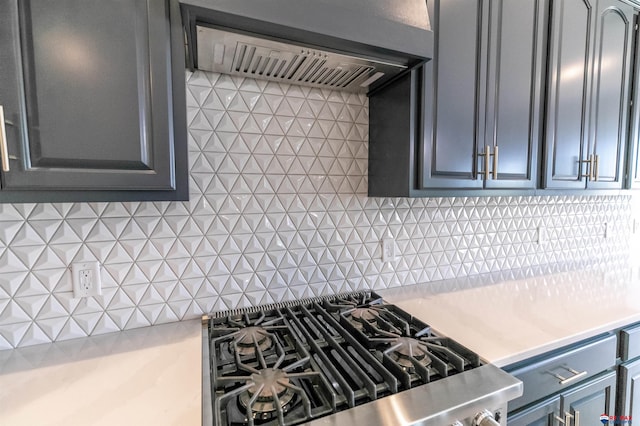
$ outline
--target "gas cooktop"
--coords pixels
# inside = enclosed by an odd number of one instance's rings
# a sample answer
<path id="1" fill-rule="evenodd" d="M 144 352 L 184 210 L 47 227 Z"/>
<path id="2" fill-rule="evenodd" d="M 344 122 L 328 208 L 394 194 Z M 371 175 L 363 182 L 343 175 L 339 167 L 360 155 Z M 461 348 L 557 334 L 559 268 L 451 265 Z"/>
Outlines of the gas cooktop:
<path id="1" fill-rule="evenodd" d="M 483 364 L 477 355 L 451 339 L 435 334 L 429 326 L 394 306 L 386 303 L 374 293 L 365 292 L 215 314 L 205 320 L 206 393 L 212 397 L 205 404 L 205 423 L 218 426 L 255 425 L 297 425 L 323 418 L 323 424 L 340 424 L 336 414 L 383 401 L 387 404 L 396 401 L 396 406 L 419 390 L 425 392 L 449 392 L 459 382 L 468 384 L 468 379 L 447 382 L 462 373 L 482 369 Z M 442 420 L 442 407 L 417 407 L 421 422 L 435 415 Z M 482 407 L 473 407 L 485 419 L 499 417 L 492 424 L 499 424 L 500 411 L 489 412 Z M 512 394 L 519 382 L 493 366 L 486 366 L 513 380 L 504 381 Z M 445 410 L 461 422 L 464 418 L 450 410 Z M 486 367 L 480 375 L 485 379 Z"/>

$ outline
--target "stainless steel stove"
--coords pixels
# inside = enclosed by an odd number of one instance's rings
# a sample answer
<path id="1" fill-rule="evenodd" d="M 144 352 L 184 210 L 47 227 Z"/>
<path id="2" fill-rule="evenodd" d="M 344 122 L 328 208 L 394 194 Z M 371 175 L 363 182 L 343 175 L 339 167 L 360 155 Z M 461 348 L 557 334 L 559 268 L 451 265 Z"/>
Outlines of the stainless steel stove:
<path id="1" fill-rule="evenodd" d="M 374 293 L 364 292 L 215 314 L 203 318 L 203 424 L 219 426 L 256 425 L 345 425 L 349 424 L 386 425 L 505 425 L 506 403 L 522 394 L 522 383 L 493 365 L 483 364 L 477 355 L 451 339 L 434 334 L 430 327 L 393 305 L 387 304 Z"/>

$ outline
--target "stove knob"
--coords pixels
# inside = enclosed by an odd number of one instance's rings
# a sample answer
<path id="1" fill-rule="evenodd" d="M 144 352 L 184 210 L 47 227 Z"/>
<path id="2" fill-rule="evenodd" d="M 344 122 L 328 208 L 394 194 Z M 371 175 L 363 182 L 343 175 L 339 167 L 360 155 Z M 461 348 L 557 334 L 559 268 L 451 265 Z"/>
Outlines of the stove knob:
<path id="1" fill-rule="evenodd" d="M 500 423 L 494 419 L 494 416 L 488 410 L 484 410 L 477 414 L 474 420 L 474 426 L 500 426 Z"/>

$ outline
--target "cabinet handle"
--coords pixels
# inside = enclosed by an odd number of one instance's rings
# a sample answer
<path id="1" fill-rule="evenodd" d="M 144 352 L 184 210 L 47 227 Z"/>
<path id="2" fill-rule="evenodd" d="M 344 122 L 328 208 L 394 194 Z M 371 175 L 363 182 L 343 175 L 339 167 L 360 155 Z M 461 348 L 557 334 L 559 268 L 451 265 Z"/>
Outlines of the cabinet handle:
<path id="1" fill-rule="evenodd" d="M 484 180 L 488 180 L 491 178 L 497 181 L 498 175 L 498 160 L 499 150 L 498 146 L 494 146 L 494 150 L 492 154 L 490 151 L 490 146 L 486 144 L 484 151 L 478 154 L 479 157 L 484 157 L 484 169 L 479 174 L 484 176 Z M 491 171 L 491 157 L 493 157 L 493 168 Z"/>
<path id="2" fill-rule="evenodd" d="M 499 148 L 497 145 L 494 147 L 493 160 L 493 179 L 496 180 L 498 179 L 498 164 L 499 152 Z"/>
<path id="3" fill-rule="evenodd" d="M 598 181 L 599 177 L 599 155 L 595 155 L 594 159 L 593 168 L 593 178 L 591 178 L 595 181 Z"/>
<path id="4" fill-rule="evenodd" d="M 569 367 L 562 367 L 573 374 L 573 376 L 566 378 L 556 373 L 550 373 L 561 381 L 558 383 L 561 385 L 565 385 L 570 383 L 581 378 L 582 378 L 588 374 L 589 373 L 585 370 L 581 372 L 580 372 Z"/>
<path id="5" fill-rule="evenodd" d="M 484 152 L 481 152 L 477 154 L 480 157 L 484 157 L 484 170 L 480 171 L 479 175 L 484 175 L 484 180 L 488 180 L 490 176 L 490 156 L 491 156 L 488 144 L 485 148 Z"/>
<path id="6" fill-rule="evenodd" d="M 554 419 L 557 420 L 558 423 L 564 425 L 565 423 L 565 419 L 564 419 L 557 415 L 554 415 Z"/>
<path id="7" fill-rule="evenodd" d="M 568 426 L 571 424 L 571 419 L 575 419 L 573 418 L 575 417 L 568 412 L 565 412 L 565 424 Z M 574 426 L 577 426 L 577 423 L 574 422 Z"/>
<path id="8" fill-rule="evenodd" d="M 579 172 L 581 177 L 585 177 L 589 179 L 593 179 L 593 164 L 594 160 L 593 159 L 593 155 L 591 154 L 587 160 L 578 160 L 579 165 L 580 163 L 580 168 Z M 588 172 L 583 174 L 582 171 L 582 163 L 587 163 L 588 165 Z"/>
<path id="9" fill-rule="evenodd" d="M 0 156 L 2 171 L 6 172 L 10 171 L 8 150 L 5 124 L 4 109 L 2 105 L 0 105 Z"/>
<path id="10" fill-rule="evenodd" d="M 579 426 L 580 422 L 580 412 L 578 410 L 574 410 L 574 426 Z"/>
<path id="11" fill-rule="evenodd" d="M 485 180 L 488 180 L 490 177 L 490 158 L 491 154 L 490 153 L 490 149 L 488 145 L 485 146 L 484 157 L 484 163 L 485 161 L 484 170 Z"/>

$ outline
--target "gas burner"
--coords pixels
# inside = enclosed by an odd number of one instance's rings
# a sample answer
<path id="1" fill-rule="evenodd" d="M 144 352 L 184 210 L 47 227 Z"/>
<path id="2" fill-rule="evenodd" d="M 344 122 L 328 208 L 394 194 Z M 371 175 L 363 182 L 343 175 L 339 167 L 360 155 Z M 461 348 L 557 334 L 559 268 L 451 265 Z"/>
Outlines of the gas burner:
<path id="1" fill-rule="evenodd" d="M 234 335 L 233 342 L 238 354 L 244 356 L 249 355 L 254 356 L 257 347 L 259 351 L 264 351 L 270 349 L 273 345 L 273 337 L 265 328 L 258 326 L 251 326 L 238 330 Z"/>
<path id="2" fill-rule="evenodd" d="M 363 323 L 375 323 L 380 314 L 375 309 L 370 307 L 359 307 L 361 308 L 356 308 L 350 311 L 351 321 L 354 326 L 359 329 L 363 329 Z"/>
<path id="3" fill-rule="evenodd" d="M 241 406 L 246 410 L 249 405 L 253 419 L 260 420 L 269 420 L 278 416 L 278 406 L 282 411 L 283 415 L 288 412 L 295 393 L 291 386 L 290 380 L 287 373 L 283 370 L 275 368 L 265 368 L 251 375 L 246 385 L 250 385 L 247 391 L 240 395 L 239 399 Z"/>
<path id="4" fill-rule="evenodd" d="M 432 363 L 432 359 L 428 354 L 428 349 L 425 343 L 417 339 L 409 337 L 398 337 L 391 341 L 391 345 L 385 352 L 406 371 L 411 372 L 415 371 L 415 362 L 424 367 L 428 366 Z"/>

